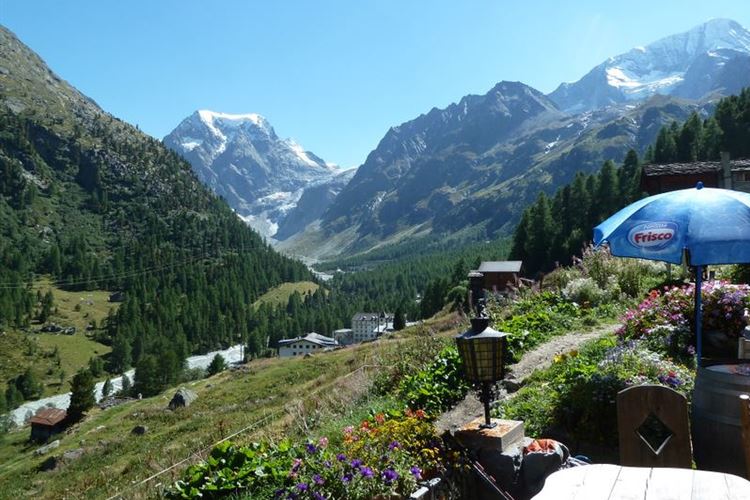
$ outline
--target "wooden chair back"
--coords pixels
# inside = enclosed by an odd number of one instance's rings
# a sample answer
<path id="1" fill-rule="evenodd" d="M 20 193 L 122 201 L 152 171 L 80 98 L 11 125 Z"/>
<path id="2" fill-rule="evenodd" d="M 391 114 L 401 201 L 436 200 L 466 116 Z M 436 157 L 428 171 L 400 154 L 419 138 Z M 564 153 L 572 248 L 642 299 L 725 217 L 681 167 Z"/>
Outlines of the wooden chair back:
<path id="1" fill-rule="evenodd" d="M 617 398 L 617 407 L 620 461 L 622 466 L 692 468 L 692 453 L 688 420 L 687 399 L 675 390 L 661 385 L 641 385 L 631 387 L 619 392 Z M 644 437 L 650 434 L 643 423 L 654 423 L 654 427 L 664 429 L 664 438 L 650 445 Z"/>
<path id="2" fill-rule="evenodd" d="M 738 340 L 738 359 L 746 359 L 750 358 L 750 340 L 747 339 L 741 336 Z"/>
<path id="3" fill-rule="evenodd" d="M 750 396 L 746 394 L 739 395 L 741 411 L 741 426 L 742 446 L 744 451 L 746 468 L 747 472 L 747 477 L 750 478 Z"/>

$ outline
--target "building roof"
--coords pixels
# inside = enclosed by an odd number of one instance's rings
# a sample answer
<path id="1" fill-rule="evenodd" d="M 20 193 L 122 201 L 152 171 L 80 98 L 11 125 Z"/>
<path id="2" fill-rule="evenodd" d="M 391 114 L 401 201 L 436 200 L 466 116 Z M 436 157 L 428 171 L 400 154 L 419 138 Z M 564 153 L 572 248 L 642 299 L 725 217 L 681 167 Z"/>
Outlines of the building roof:
<path id="1" fill-rule="evenodd" d="M 647 177 L 670 175 L 689 175 L 720 172 L 722 169 L 722 165 L 720 161 L 695 161 L 697 162 L 681 163 L 649 164 L 643 165 L 643 175 Z M 729 161 L 730 170 L 734 171 L 750 169 L 750 159 L 739 159 Z"/>
<path id="2" fill-rule="evenodd" d="M 300 341 L 305 341 L 309 342 L 325 347 L 333 347 L 338 346 L 338 341 L 332 338 L 328 337 L 312 332 L 303 337 L 298 337 L 291 339 L 287 339 L 279 340 L 278 344 L 280 347 L 285 345 L 294 343 Z"/>
<path id="3" fill-rule="evenodd" d="M 477 271 L 481 273 L 491 272 L 500 273 L 505 273 L 520 272 L 522 265 L 522 261 L 483 261 Z"/>
<path id="4" fill-rule="evenodd" d="M 393 318 L 393 314 L 382 312 L 377 313 L 357 313 L 352 317 L 352 321 L 374 321 L 382 319 L 388 320 Z"/>
<path id="5" fill-rule="evenodd" d="M 63 421 L 66 417 L 66 410 L 54 408 L 44 408 L 37 412 L 29 421 L 32 424 L 48 426 L 54 426 Z"/>
<path id="6" fill-rule="evenodd" d="M 377 327 L 373 329 L 373 333 L 381 334 L 387 332 L 392 331 L 394 330 L 392 321 L 387 323 L 381 324 Z"/>

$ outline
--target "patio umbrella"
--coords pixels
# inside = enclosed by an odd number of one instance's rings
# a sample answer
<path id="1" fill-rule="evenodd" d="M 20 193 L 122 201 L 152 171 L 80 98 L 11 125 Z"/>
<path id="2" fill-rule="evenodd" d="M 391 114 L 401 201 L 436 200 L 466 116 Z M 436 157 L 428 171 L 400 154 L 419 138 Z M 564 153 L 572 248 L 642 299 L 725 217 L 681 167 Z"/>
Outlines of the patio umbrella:
<path id="1" fill-rule="evenodd" d="M 622 209 L 594 228 L 594 245 L 608 243 L 612 254 L 617 256 L 639 258 L 663 261 L 679 264 L 685 257 L 688 264 L 695 267 L 696 280 L 695 299 L 696 348 L 699 365 L 702 352 L 701 324 L 702 320 L 701 305 L 702 269 L 704 265 L 715 264 L 750 263 L 750 194 L 724 189 L 706 188 L 699 182 L 695 188 L 662 193 L 638 201 Z"/>

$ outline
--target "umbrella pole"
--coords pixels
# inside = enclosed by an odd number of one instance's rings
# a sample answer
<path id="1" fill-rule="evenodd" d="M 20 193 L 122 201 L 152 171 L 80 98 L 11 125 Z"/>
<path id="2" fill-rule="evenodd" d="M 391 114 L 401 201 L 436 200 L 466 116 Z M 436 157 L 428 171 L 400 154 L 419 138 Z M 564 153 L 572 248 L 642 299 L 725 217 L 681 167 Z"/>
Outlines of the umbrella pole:
<path id="1" fill-rule="evenodd" d="M 696 353 L 697 357 L 696 366 L 701 367 L 702 351 L 702 298 L 701 294 L 702 284 L 702 276 L 703 266 L 695 266 L 695 321 L 696 343 Z"/>

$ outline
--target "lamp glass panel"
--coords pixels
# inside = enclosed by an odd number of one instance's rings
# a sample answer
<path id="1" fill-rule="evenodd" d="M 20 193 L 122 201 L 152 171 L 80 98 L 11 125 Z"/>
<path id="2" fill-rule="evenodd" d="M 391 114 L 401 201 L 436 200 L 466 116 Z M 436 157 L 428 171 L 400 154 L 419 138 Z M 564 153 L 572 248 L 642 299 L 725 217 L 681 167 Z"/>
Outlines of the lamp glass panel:
<path id="1" fill-rule="evenodd" d="M 474 381 L 495 381 L 501 379 L 502 363 L 502 346 L 500 339 L 492 338 L 484 339 L 459 339 L 458 343 L 459 353 L 464 361 L 465 370 L 468 379 Z M 493 358 L 493 346 L 495 346 L 495 354 Z"/>

